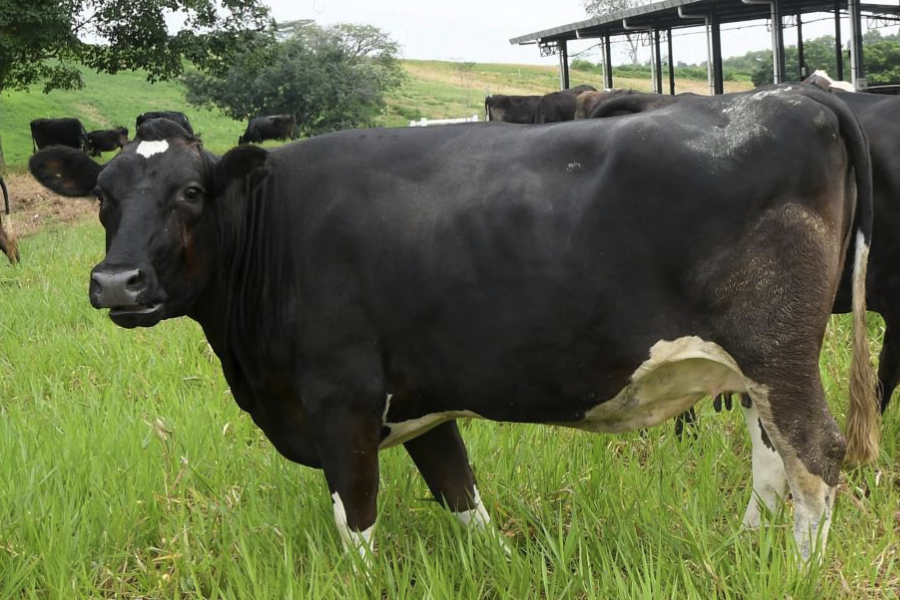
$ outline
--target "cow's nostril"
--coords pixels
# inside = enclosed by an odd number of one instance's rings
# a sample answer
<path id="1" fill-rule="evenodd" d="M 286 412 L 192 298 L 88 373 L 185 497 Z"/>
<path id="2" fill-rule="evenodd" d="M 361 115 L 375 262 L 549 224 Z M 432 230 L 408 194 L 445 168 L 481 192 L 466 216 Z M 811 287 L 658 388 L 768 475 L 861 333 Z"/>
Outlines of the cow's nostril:
<path id="1" fill-rule="evenodd" d="M 130 290 L 135 291 L 139 290 L 144 287 L 145 279 L 142 270 L 136 270 L 129 276 L 126 282 L 126 287 Z"/>

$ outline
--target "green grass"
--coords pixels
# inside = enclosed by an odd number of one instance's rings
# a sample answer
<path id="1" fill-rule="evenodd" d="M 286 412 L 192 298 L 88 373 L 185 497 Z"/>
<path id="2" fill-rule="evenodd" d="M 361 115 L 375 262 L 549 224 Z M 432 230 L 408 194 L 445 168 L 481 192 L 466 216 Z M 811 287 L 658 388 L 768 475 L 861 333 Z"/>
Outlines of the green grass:
<path id="1" fill-rule="evenodd" d="M 897 406 L 887 418 L 881 464 L 848 475 L 839 491 L 828 551 L 822 566 L 800 571 L 792 560 L 789 506 L 759 533 L 740 532 L 739 521 L 750 495 L 749 442 L 739 414 L 713 415 L 707 404 L 696 443 L 678 442 L 669 423 L 641 435 L 606 436 L 545 427 L 469 422 L 462 426 L 484 502 L 513 550 L 509 559 L 490 538 L 468 533 L 427 497 L 427 488 L 400 447 L 383 452 L 376 555 L 371 578 L 356 575 L 341 550 L 322 473 L 292 464 L 280 457 L 233 400 L 198 326 L 185 319 L 165 322 L 150 330 L 120 330 L 87 302 L 88 270 L 102 258 L 103 234 L 98 224 L 90 223 L 46 232 L 22 241 L 24 262 L 18 269 L 0 264 L 0 599 L 146 598 L 475 599 L 587 598 L 650 599 L 896 598 L 898 594 L 898 528 L 900 505 Z M 832 409 L 842 422 L 848 363 L 847 318 L 838 318 L 827 337 L 822 370 Z"/>

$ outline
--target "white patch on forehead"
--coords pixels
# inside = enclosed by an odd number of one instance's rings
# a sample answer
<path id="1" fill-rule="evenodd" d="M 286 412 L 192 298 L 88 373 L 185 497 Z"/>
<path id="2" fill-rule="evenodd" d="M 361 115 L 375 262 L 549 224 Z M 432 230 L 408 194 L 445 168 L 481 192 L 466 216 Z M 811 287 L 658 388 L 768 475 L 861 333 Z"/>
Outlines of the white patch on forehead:
<path id="1" fill-rule="evenodd" d="M 650 350 L 650 358 L 640 365 L 631 377 L 631 383 L 610 400 L 603 402 L 586 412 L 582 421 L 557 424 L 592 431 L 616 433 L 654 426 L 685 411 L 705 396 L 713 396 L 725 392 L 760 394 L 767 391 L 765 387 L 755 383 L 744 375 L 734 359 L 721 346 L 694 336 L 686 336 L 672 341 L 658 341 Z"/>
<path id="2" fill-rule="evenodd" d="M 151 156 L 165 152 L 169 146 L 168 142 L 164 140 L 159 141 L 142 141 L 136 150 L 136 153 L 146 158 L 150 158 Z"/>

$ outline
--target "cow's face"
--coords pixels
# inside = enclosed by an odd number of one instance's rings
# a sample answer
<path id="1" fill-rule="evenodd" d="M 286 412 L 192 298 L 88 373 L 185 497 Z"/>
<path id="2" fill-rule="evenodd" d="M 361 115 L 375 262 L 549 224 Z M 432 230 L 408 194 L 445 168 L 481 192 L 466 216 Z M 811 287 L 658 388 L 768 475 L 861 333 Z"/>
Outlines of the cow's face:
<path id="1" fill-rule="evenodd" d="M 89 299 L 95 308 L 108 308 L 111 320 L 123 327 L 152 326 L 164 319 L 191 314 L 215 275 L 217 242 L 216 197 L 233 179 L 247 176 L 238 162 L 264 164 L 266 151 L 246 147 L 228 154 L 221 160 L 202 150 L 196 138 L 177 136 L 155 141 L 137 139 L 103 167 L 84 155 L 61 148 L 48 149 L 33 156 L 30 162 L 31 171 L 42 184 L 62 195 L 73 196 L 96 195 L 100 203 L 99 215 L 106 232 L 106 257 L 91 272 Z"/>

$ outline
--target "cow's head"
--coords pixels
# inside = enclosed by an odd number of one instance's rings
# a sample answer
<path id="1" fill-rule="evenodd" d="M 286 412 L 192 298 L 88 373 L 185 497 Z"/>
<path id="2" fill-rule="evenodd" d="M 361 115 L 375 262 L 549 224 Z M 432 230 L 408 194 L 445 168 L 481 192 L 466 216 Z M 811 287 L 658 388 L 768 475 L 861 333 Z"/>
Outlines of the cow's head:
<path id="1" fill-rule="evenodd" d="M 129 132 L 127 128 L 123 126 L 118 126 L 114 129 L 117 134 L 117 143 L 120 148 L 122 148 L 129 142 L 128 137 Z"/>
<path id="2" fill-rule="evenodd" d="M 138 130 L 137 137 L 114 158 L 102 166 L 76 150 L 59 147 L 49 148 L 34 155 L 28 165 L 39 183 L 60 194 L 72 197 L 95 195 L 100 202 L 99 216 L 106 233 L 106 258 L 91 271 L 90 300 L 94 308 L 108 308 L 111 320 L 123 327 L 152 326 L 163 319 L 192 314 L 198 301 L 215 277 L 220 219 L 217 203 L 221 202 L 236 181 L 258 180 L 266 171 L 267 153 L 262 149 L 246 146 L 232 150 L 220 159 L 204 150 L 198 139 L 171 121 L 159 119 L 145 122 Z"/>

